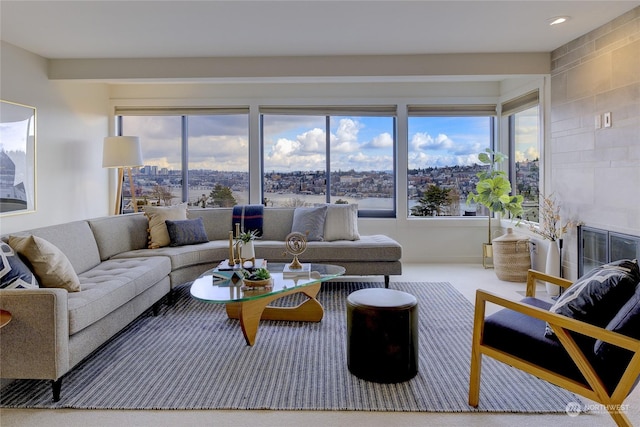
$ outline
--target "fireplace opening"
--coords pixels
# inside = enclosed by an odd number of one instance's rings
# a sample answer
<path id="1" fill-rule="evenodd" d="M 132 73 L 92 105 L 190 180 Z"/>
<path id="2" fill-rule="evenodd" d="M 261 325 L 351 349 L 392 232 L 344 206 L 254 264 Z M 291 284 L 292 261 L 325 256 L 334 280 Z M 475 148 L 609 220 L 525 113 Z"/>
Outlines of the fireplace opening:
<path id="1" fill-rule="evenodd" d="M 636 259 L 640 258 L 640 236 L 636 236 L 585 226 L 583 225 L 578 227 L 578 277 L 580 277 L 594 268 L 610 262 L 622 259 Z"/>

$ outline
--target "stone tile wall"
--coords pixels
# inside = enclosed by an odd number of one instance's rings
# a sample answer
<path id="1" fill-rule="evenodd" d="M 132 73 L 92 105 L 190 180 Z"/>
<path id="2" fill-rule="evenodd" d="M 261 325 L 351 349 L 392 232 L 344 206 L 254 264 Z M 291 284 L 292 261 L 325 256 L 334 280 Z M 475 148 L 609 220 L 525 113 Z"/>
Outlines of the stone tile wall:
<path id="1" fill-rule="evenodd" d="M 553 51 L 551 57 L 551 139 L 545 156 L 551 167 L 549 188 L 562 204 L 561 218 L 575 218 L 591 226 L 640 236 L 640 6 L 629 12 Z M 577 235 L 574 229 L 565 239 L 563 269 L 565 277 L 575 280 L 577 273 Z M 612 127 L 596 129 L 596 116 L 601 116 L 610 111 L 612 119 Z"/>

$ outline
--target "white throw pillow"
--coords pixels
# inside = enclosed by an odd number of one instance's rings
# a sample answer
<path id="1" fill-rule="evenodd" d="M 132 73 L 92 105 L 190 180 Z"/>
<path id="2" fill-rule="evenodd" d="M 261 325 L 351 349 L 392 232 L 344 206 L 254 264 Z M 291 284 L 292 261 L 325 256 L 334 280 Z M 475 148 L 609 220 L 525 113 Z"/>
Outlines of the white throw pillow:
<path id="1" fill-rule="evenodd" d="M 10 236 L 8 243 L 15 251 L 27 259 L 41 286 L 48 288 L 63 288 L 70 292 L 77 292 L 81 290 L 79 278 L 69 260 L 56 246 L 46 240 L 36 236 L 30 235 L 26 236 Z"/>
<path id="2" fill-rule="evenodd" d="M 144 210 L 149 222 L 149 238 L 148 247 L 151 249 L 169 246 L 171 242 L 169 234 L 165 222 L 167 220 L 177 221 L 180 220 L 187 220 L 187 203 L 183 203 L 178 205 L 159 207 L 145 206 Z"/>
<path id="3" fill-rule="evenodd" d="M 324 241 L 347 240 L 360 240 L 357 221 L 358 217 L 358 204 L 327 204 L 328 209 L 325 220 L 324 229 Z"/>

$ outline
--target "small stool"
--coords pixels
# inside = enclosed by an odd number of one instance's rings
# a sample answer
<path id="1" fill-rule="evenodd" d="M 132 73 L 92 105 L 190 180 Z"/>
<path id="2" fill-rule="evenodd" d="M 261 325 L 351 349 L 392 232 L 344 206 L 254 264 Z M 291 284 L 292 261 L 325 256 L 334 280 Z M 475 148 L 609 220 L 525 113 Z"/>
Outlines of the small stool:
<path id="1" fill-rule="evenodd" d="M 382 383 L 393 383 L 405 381 L 414 377 L 418 371 L 418 320 L 417 299 L 412 295 L 398 290 L 383 288 L 361 289 L 350 294 L 347 299 L 347 361 L 350 372 L 362 379 Z"/>

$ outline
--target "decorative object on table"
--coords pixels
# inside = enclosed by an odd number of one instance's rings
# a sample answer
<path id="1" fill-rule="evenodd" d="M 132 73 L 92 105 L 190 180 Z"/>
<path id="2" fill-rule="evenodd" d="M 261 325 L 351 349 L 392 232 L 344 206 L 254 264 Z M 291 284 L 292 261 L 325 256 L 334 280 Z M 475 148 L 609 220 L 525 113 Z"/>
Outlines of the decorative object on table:
<path id="1" fill-rule="evenodd" d="M 134 185 L 131 168 L 136 167 L 143 166 L 143 161 L 139 137 L 133 136 L 116 136 L 112 137 L 105 137 L 103 147 L 103 167 L 110 168 L 118 168 L 118 180 L 115 205 L 115 214 L 121 214 L 122 189 L 125 167 L 128 171 L 128 176 L 130 185 L 131 199 L 134 212 L 138 212 Z"/>
<path id="2" fill-rule="evenodd" d="M 230 264 L 230 260 L 226 259 L 220 262 L 216 268 L 217 270 L 224 271 L 243 269 L 250 271 L 252 271 L 257 268 L 267 268 L 267 259 L 257 258 L 256 257 L 255 262 L 248 262 L 243 266 L 238 263 Z"/>
<path id="3" fill-rule="evenodd" d="M 286 264 L 283 269 L 283 279 L 300 279 L 307 278 L 307 279 L 311 277 L 311 263 L 301 263 L 300 268 L 291 269 L 290 264 Z"/>
<path id="4" fill-rule="evenodd" d="M 0 214 L 5 215 L 34 212 L 36 208 L 36 107 L 0 100 L 0 140 L 2 144 L 0 151 L 0 164 L 2 164 L 2 182 L 0 182 L 0 189 L 2 193 L 0 200 Z"/>
<path id="5" fill-rule="evenodd" d="M 546 273 L 553 276 L 562 277 L 561 253 L 562 243 L 562 236 L 571 228 L 580 225 L 580 221 L 570 220 L 562 224 L 560 213 L 560 205 L 556 200 L 555 195 L 545 196 L 542 193 L 540 199 L 539 224 L 529 224 L 529 230 L 541 236 L 549 242 L 547 249 L 547 254 L 545 268 Z M 557 296 L 560 291 L 560 287 L 550 283 L 546 283 L 547 293 L 552 296 Z"/>
<path id="6" fill-rule="evenodd" d="M 298 261 L 298 256 L 305 252 L 307 246 L 307 242 L 306 235 L 300 232 L 292 232 L 287 235 L 285 239 L 285 243 L 286 253 L 290 254 L 294 256 L 293 261 L 287 266 L 291 270 L 301 270 L 304 266 Z"/>
<path id="7" fill-rule="evenodd" d="M 243 282 L 244 285 L 243 288 L 260 288 L 271 287 L 273 284 L 273 280 L 269 271 L 265 268 L 257 268 L 250 272 L 246 270 L 242 270 L 242 274 L 244 275 Z"/>
<path id="8" fill-rule="evenodd" d="M 467 199 L 467 204 L 474 202 L 481 204 L 489 209 L 488 222 L 488 242 L 483 244 L 483 266 L 487 268 L 491 267 L 486 260 L 493 257 L 491 225 L 492 216 L 491 213 L 495 212 L 504 215 L 509 211 L 512 219 L 520 216 L 523 211 L 522 205 L 523 199 L 523 195 L 511 195 L 512 187 L 505 171 L 496 169 L 497 165 L 507 159 L 507 156 L 497 151 L 486 149 L 485 152 L 478 154 L 478 160 L 482 163 L 488 166 L 488 168 L 476 174 L 479 180 L 476 185 L 475 193 L 470 193 Z"/>
<path id="9" fill-rule="evenodd" d="M 507 233 L 497 238 L 493 239 L 493 252 L 494 270 L 497 276 L 501 280 L 515 282 L 526 282 L 528 270 L 531 268 L 531 260 L 529 238 L 513 232 L 513 228 L 508 228 Z"/>
<path id="10" fill-rule="evenodd" d="M 211 275 L 217 286 L 230 286 L 238 284 L 244 278 L 244 274 L 239 270 L 219 270 L 217 271 L 212 271 Z"/>
<path id="11" fill-rule="evenodd" d="M 257 236 L 257 230 L 252 230 L 239 233 L 237 237 L 238 257 L 240 259 L 240 263 L 244 266 L 245 262 L 249 261 L 253 264 L 255 264 L 255 254 L 254 241 Z"/>

